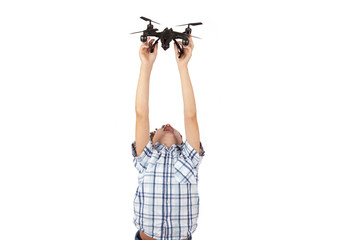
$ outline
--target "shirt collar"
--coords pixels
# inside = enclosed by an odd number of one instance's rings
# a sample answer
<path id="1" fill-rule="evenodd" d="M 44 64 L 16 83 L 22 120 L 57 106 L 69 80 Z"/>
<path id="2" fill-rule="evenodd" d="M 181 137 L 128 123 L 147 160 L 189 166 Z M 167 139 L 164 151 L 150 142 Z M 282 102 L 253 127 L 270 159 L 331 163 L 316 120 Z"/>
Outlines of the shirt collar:
<path id="1" fill-rule="evenodd" d="M 172 144 L 169 150 L 165 144 L 161 144 L 158 142 L 156 142 L 154 148 L 160 152 L 160 151 L 165 152 L 181 151 L 181 150 L 183 146 L 184 145 L 180 145 Z"/>

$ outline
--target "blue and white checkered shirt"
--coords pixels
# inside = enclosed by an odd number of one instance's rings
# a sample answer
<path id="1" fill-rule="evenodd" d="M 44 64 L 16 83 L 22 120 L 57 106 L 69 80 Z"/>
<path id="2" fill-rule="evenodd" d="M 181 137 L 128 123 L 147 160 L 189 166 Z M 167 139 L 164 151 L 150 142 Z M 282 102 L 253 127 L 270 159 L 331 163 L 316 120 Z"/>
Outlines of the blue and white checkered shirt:
<path id="1" fill-rule="evenodd" d="M 136 193 L 134 201 L 134 223 L 136 227 L 150 237 L 160 240 L 180 240 L 188 238 L 196 230 L 199 211 L 198 178 L 198 169 L 205 152 L 200 141 L 200 153 L 197 153 L 195 149 L 186 141 L 181 145 L 177 145 L 173 144 L 169 150 L 165 145 L 158 142 L 153 147 L 150 139 L 140 156 L 136 156 L 136 149 L 135 140 L 132 144 L 133 163 L 139 172 L 138 179 L 139 184 Z"/>

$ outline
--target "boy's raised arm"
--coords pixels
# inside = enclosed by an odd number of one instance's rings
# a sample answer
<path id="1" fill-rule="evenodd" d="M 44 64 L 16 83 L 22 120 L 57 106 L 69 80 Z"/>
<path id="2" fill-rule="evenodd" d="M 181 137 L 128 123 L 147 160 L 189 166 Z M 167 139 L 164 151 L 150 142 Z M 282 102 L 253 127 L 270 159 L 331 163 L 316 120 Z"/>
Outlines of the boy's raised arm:
<path id="1" fill-rule="evenodd" d="M 197 119 L 196 110 L 196 106 L 194 94 L 190 78 L 187 66 L 179 68 L 179 70 L 181 81 L 183 99 L 184 109 L 184 117 L 185 127 L 186 139 L 191 146 L 200 154 L 200 137 L 198 124 Z"/>
<path id="2" fill-rule="evenodd" d="M 136 93 L 135 107 L 136 117 L 136 127 L 135 134 L 136 152 L 137 156 L 140 156 L 149 141 L 149 106 L 149 87 L 150 77 L 154 61 L 155 61 L 157 53 L 158 43 L 155 47 L 153 53 L 150 53 L 150 47 L 154 39 L 150 41 L 143 43 L 140 48 L 139 52 L 141 63 L 139 78 Z"/>
<path id="3" fill-rule="evenodd" d="M 136 120 L 136 127 L 135 136 L 136 150 L 137 156 L 140 156 L 149 140 L 149 108 L 148 104 L 149 100 L 149 84 L 151 71 L 151 67 L 141 65 L 140 70 L 140 74 L 137 87 L 135 104 Z"/>
<path id="4" fill-rule="evenodd" d="M 200 154 L 200 137 L 198 124 L 197 119 L 195 98 L 191 82 L 187 65 L 192 55 L 192 51 L 194 47 L 194 43 L 193 43 L 191 35 L 189 35 L 189 45 L 184 47 L 181 41 L 177 42 L 183 47 L 184 55 L 180 58 L 178 58 L 178 49 L 174 42 L 175 55 L 181 80 L 182 94 L 183 98 L 184 110 L 184 117 L 185 127 L 186 139 L 191 146 Z"/>

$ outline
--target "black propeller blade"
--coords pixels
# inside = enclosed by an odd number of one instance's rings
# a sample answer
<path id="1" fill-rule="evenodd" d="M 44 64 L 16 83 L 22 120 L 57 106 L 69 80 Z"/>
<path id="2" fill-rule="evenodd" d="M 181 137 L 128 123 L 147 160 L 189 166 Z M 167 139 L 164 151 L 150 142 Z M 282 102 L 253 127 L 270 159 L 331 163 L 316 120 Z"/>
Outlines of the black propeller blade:
<path id="1" fill-rule="evenodd" d="M 149 32 L 149 31 L 150 30 L 142 30 L 144 31 L 140 31 L 131 33 L 130 34 L 140 33 L 145 31 L 146 33 L 146 31 Z M 157 31 L 159 29 L 151 29 L 150 31 Z"/>
<path id="2" fill-rule="evenodd" d="M 191 23 L 179 25 L 175 25 L 178 26 L 183 26 L 190 25 L 194 26 L 198 25 L 202 25 L 202 23 L 200 22 L 196 22 L 198 23 Z"/>
<path id="3" fill-rule="evenodd" d="M 200 39 L 202 38 L 198 37 L 191 35 L 191 37 Z"/>
<path id="4" fill-rule="evenodd" d="M 148 21 L 156 23 L 160 25 L 161 25 L 161 24 L 152 20 L 142 16 L 140 18 L 146 21 Z"/>

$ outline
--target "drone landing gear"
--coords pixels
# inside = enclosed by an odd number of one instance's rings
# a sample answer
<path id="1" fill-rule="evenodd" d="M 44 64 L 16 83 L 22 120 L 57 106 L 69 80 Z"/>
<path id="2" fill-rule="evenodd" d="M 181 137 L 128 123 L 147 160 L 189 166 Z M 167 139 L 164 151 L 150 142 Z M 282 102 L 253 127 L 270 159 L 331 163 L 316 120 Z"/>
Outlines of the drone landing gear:
<path id="1" fill-rule="evenodd" d="M 152 53 L 154 49 L 160 38 L 158 38 L 153 44 L 151 47 L 150 53 L 151 52 Z"/>
<path id="2" fill-rule="evenodd" d="M 179 55 L 178 58 L 182 58 L 181 57 L 183 53 L 183 50 L 180 46 L 176 40 L 174 40 L 174 41 L 177 46 L 178 50 L 179 49 L 178 53 L 179 51 Z"/>

